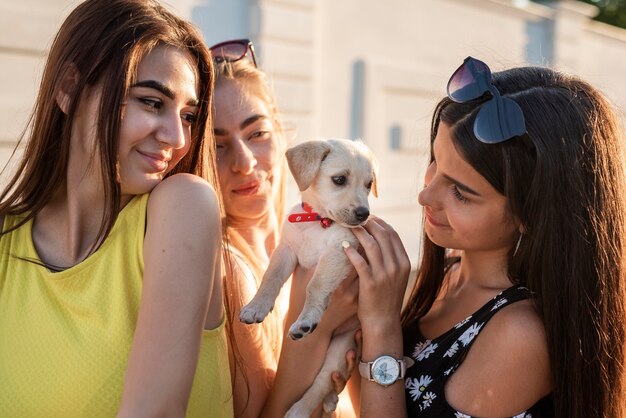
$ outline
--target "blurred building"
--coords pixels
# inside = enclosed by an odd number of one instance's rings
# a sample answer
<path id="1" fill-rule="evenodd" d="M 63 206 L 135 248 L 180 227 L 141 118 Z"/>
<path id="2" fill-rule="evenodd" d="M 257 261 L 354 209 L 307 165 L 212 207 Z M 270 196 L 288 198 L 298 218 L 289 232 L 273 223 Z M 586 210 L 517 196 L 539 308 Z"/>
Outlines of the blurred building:
<path id="1" fill-rule="evenodd" d="M 623 111 L 626 107 L 626 31 L 591 21 L 596 9 L 586 4 L 566 0 L 548 5 L 521 0 L 198 0 L 170 0 L 163 2 L 181 15 L 194 21 L 201 29 L 209 45 L 228 39 L 251 38 L 256 46 L 260 67 L 270 74 L 285 119 L 297 128 L 296 141 L 317 137 L 340 137 L 361 138 L 372 147 L 380 159 L 379 198 L 373 202 L 374 211 L 399 229 L 413 260 L 418 258 L 422 211 L 416 201 L 425 165 L 431 113 L 438 99 L 444 94 L 447 79 L 469 54 L 488 62 L 493 70 L 526 63 L 547 65 L 578 74 L 600 88 Z M 45 54 L 60 23 L 79 0 L 0 0 L 0 165 L 6 162 L 25 124 L 35 96 Z M 297 199 L 295 187 L 291 188 L 292 199 Z M 0 183 L 9 176 L 4 172 Z"/>

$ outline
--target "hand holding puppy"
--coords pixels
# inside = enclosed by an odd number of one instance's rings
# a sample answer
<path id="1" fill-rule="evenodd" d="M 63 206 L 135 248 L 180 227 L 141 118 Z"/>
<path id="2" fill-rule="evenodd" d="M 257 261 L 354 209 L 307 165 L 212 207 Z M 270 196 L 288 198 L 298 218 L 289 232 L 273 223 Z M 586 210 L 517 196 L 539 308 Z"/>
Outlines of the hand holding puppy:
<path id="1" fill-rule="evenodd" d="M 411 267 L 409 258 L 397 233 L 392 227 L 380 218 L 372 216 L 366 225 L 352 229 L 354 234 L 362 246 L 364 255 L 359 254 L 357 250 L 351 247 L 344 247 L 344 251 L 358 273 L 359 279 L 359 291 L 358 314 L 364 332 L 368 327 L 385 328 L 390 322 L 399 321 L 405 291 Z"/>

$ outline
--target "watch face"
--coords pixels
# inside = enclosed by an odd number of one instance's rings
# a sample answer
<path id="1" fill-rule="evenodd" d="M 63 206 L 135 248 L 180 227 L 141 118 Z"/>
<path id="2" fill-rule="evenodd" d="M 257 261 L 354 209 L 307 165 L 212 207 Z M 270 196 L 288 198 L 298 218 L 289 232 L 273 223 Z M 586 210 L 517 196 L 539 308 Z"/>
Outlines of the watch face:
<path id="1" fill-rule="evenodd" d="M 382 356 L 376 359 L 372 365 L 372 378 L 378 383 L 382 385 L 390 385 L 397 381 L 400 375 L 400 366 L 397 360 L 389 356 Z"/>

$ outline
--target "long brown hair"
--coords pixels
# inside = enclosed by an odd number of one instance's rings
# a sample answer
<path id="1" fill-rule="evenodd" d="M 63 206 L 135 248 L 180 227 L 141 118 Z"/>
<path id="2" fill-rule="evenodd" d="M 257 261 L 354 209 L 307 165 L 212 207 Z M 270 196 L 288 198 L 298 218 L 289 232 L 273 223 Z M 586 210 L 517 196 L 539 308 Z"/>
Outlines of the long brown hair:
<path id="1" fill-rule="evenodd" d="M 626 293 L 626 168 L 624 136 L 615 113 L 605 98 L 593 87 L 577 78 L 544 68 L 524 67 L 493 74 L 494 83 L 503 96 L 512 97 L 522 108 L 526 120 L 527 134 L 499 144 L 484 145 L 474 137 L 472 126 L 482 100 L 457 105 L 446 98 L 439 102 L 433 117 L 431 133 L 431 148 L 441 120 L 451 126 L 454 145 L 468 162 L 497 190 L 508 198 L 513 214 L 521 220 L 526 231 L 517 252 L 508 256 L 508 274 L 512 282 L 526 285 L 535 295 L 535 304 L 545 326 L 554 384 L 553 395 L 556 416 L 571 418 L 621 418 L 625 415 Z M 428 312 L 441 288 L 446 269 L 445 250 L 424 236 L 424 255 L 415 286 L 403 317 L 404 325 L 415 321 Z"/>
<path id="2" fill-rule="evenodd" d="M 124 101 L 135 78 L 138 65 L 142 58 L 157 45 L 169 45 L 186 51 L 195 65 L 198 83 L 199 104 L 197 122 L 193 125 L 190 150 L 169 175 L 182 172 L 195 174 L 204 178 L 217 188 L 217 177 L 214 165 L 214 150 L 210 114 L 214 75 L 210 54 L 198 30 L 189 23 L 177 17 L 153 0 L 88 0 L 76 7 L 63 23 L 52 44 L 45 67 L 38 95 L 29 123 L 30 132 L 23 156 L 14 176 L 0 195 L 0 216 L 26 214 L 21 223 L 3 233 L 7 233 L 33 218 L 65 183 L 70 151 L 71 130 L 81 95 L 89 86 L 100 85 L 105 93 L 100 100 L 96 132 L 97 154 L 93 157 L 99 159 L 106 205 L 98 236 L 92 247 L 92 253 L 106 237 L 115 223 L 120 207 L 120 187 L 116 179 L 119 136 Z M 70 92 L 70 103 L 66 114 L 58 107 L 56 97 L 70 71 L 77 76 L 75 84 Z"/>

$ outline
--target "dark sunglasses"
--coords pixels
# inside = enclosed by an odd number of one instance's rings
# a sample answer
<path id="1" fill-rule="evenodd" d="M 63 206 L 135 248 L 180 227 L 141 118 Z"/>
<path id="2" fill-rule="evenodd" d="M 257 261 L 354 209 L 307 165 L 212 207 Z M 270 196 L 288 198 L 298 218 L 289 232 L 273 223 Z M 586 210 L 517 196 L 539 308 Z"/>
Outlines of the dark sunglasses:
<path id="1" fill-rule="evenodd" d="M 238 39 L 236 40 L 230 40 L 216 44 L 209 48 L 215 61 L 219 63 L 222 62 L 236 62 L 246 57 L 250 58 L 255 67 L 257 66 L 253 43 L 248 39 Z"/>
<path id="2" fill-rule="evenodd" d="M 453 74 L 448 82 L 447 89 L 447 96 L 456 103 L 464 103 L 484 96 L 488 91 L 491 95 L 491 99 L 483 103 L 475 119 L 473 128 L 476 138 L 485 143 L 492 144 L 503 142 L 526 133 L 525 119 L 521 108 L 513 99 L 502 96 L 492 82 L 491 70 L 485 63 L 472 57 L 467 57 L 462 64 Z"/>

